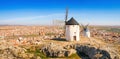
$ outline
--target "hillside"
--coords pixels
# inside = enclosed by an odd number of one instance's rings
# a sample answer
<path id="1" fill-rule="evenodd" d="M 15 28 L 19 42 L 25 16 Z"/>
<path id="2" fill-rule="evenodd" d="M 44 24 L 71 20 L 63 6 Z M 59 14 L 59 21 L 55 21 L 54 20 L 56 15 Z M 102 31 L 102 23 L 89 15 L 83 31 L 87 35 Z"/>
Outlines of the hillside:
<path id="1" fill-rule="evenodd" d="M 0 33 L 0 57 L 3 59 L 27 59 L 25 58 L 31 59 L 29 58 L 36 59 L 43 59 L 60 58 L 64 59 L 68 58 L 72 59 L 71 58 L 79 59 L 77 58 L 85 59 L 94 58 L 92 59 L 101 58 L 115 59 L 119 58 L 118 59 L 120 58 L 120 46 L 118 42 L 119 42 L 119 39 L 120 35 L 115 32 L 110 32 L 104 30 L 107 30 L 102 27 L 90 27 L 92 37 L 89 39 L 83 36 L 82 31 L 81 34 L 80 41 L 75 42 L 77 41 L 70 42 L 66 41 L 64 35 L 63 36 L 64 31 L 63 27 L 59 26 L 60 27 L 56 26 L 1 26 L 0 29 L 1 30 Z M 115 33 L 111 35 L 110 35 L 111 33 Z M 106 39 L 109 37 L 110 37 L 110 39 Z M 116 38 L 114 37 L 115 35 L 116 37 Z"/>

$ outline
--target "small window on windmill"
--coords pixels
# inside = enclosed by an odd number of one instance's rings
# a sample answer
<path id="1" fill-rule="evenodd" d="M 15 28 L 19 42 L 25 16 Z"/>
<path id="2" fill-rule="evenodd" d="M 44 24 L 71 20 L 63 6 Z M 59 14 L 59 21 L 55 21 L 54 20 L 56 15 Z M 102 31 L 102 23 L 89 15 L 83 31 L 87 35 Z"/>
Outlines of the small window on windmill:
<path id="1" fill-rule="evenodd" d="M 76 34 L 76 32 L 73 33 Z"/>

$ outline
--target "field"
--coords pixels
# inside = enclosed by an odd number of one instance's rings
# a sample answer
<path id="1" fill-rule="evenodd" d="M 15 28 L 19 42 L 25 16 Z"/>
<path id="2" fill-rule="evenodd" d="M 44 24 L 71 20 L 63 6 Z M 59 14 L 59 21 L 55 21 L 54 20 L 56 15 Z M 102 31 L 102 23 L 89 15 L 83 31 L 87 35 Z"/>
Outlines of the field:
<path id="1" fill-rule="evenodd" d="M 70 42 L 65 40 L 64 31 L 64 27 L 62 26 L 0 26 L 0 57 L 4 59 L 11 59 L 9 58 L 22 59 L 20 58 L 24 59 L 28 58 L 28 59 L 32 58 L 33 59 L 40 59 L 40 58 L 44 59 L 59 58 L 65 59 L 77 58 L 75 59 L 81 58 L 81 59 L 93 57 L 94 56 L 90 56 L 85 52 L 78 53 L 75 49 L 77 49 L 78 48 L 70 47 L 68 46 L 77 46 L 77 44 L 80 44 L 80 46 L 82 45 L 84 50 L 86 49 L 85 46 L 86 46 L 91 49 L 91 47 L 94 47 L 95 49 L 95 51 L 97 51 L 97 49 L 103 50 L 108 52 L 111 56 L 111 58 L 119 58 L 120 56 L 120 49 L 119 51 L 120 45 L 119 46 L 120 40 L 120 27 L 118 26 L 91 26 L 89 27 L 91 34 L 91 38 L 89 39 L 84 36 L 82 31 L 80 33 L 80 41 L 75 42 L 77 41 Z M 62 51 L 61 55 L 60 53 L 56 54 L 56 52 L 61 52 Z M 67 51 L 68 52 L 70 53 L 67 53 L 67 56 L 65 55 Z M 49 49 L 47 50 L 43 49 L 45 48 Z M 81 27 L 80 30 L 82 30 L 83 29 Z M 48 51 L 47 53 L 44 51 Z M 95 52 L 91 52 L 94 53 L 96 53 Z M 52 54 L 52 55 L 48 55 L 50 54 Z M 48 53 L 49 51 L 49 54 Z"/>

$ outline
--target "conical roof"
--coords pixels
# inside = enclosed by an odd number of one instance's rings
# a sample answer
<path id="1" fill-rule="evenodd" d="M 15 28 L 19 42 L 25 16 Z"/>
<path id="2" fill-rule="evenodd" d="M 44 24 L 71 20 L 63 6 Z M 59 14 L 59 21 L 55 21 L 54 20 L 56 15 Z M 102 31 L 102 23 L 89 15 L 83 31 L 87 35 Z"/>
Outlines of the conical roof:
<path id="1" fill-rule="evenodd" d="M 66 22 L 66 25 L 79 25 L 79 23 L 72 17 L 71 19 Z"/>

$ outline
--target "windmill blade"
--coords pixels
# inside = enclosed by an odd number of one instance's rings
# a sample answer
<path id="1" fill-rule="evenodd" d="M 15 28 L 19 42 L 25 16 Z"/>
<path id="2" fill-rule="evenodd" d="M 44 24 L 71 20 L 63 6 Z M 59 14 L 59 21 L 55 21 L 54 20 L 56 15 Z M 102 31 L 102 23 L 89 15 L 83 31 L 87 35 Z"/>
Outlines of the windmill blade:
<path id="1" fill-rule="evenodd" d="M 68 8 L 66 8 L 65 20 L 64 29 L 64 34 L 65 36 L 66 28 L 66 24 L 68 17 Z"/>
<path id="2" fill-rule="evenodd" d="M 64 21 L 62 20 L 53 20 L 53 25 L 64 25 Z"/>
<path id="3" fill-rule="evenodd" d="M 81 23 L 82 28 L 84 28 L 86 27 L 82 24 Z"/>
<path id="4" fill-rule="evenodd" d="M 85 31 L 84 30 L 84 25 L 82 24 L 79 25 L 82 27 L 81 32 Z"/>
<path id="5" fill-rule="evenodd" d="M 89 22 L 85 27 L 87 28 L 89 24 Z"/>
<path id="6" fill-rule="evenodd" d="M 68 18 L 68 8 L 66 8 L 66 10 L 65 21 L 66 22 Z"/>

